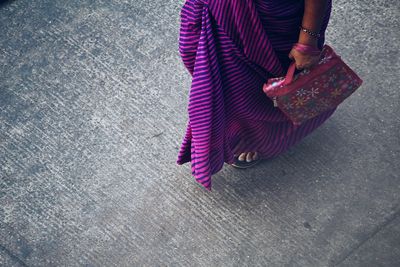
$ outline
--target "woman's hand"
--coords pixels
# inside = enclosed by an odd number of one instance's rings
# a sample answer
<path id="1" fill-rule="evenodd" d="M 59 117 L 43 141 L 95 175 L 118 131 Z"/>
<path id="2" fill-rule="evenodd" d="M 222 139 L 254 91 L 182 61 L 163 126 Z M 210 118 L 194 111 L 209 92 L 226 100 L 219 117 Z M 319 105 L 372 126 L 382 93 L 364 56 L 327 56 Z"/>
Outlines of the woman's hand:
<path id="1" fill-rule="evenodd" d="M 310 68 L 316 64 L 318 63 L 320 56 L 318 55 L 314 55 L 304 54 L 294 49 L 292 49 L 289 54 L 289 58 L 295 60 L 296 68 L 300 70 L 302 69 L 306 69 Z"/>
<path id="2" fill-rule="evenodd" d="M 321 27 L 323 19 L 324 10 L 326 10 L 328 0 L 304 0 L 304 12 L 302 21 L 301 26 L 313 32 L 320 32 Z M 319 55 L 304 54 L 294 49 L 292 49 L 289 54 L 289 58 L 295 60 L 296 68 L 300 70 L 310 68 L 316 64 L 319 60 Z M 317 49 L 318 45 L 318 39 L 303 31 L 300 31 L 299 36 L 298 43 L 311 46 Z"/>

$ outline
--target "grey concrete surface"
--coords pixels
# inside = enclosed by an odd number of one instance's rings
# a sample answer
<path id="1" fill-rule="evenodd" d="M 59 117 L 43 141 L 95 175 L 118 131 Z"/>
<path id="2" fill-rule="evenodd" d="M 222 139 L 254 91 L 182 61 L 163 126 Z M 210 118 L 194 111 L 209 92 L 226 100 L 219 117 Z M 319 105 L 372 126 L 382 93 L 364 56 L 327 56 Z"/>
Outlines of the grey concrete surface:
<path id="1" fill-rule="evenodd" d="M 213 192 L 208 192 L 195 182 L 190 172 L 190 165 L 178 166 L 175 162 L 187 119 L 186 109 L 190 78 L 178 54 L 179 11 L 184 1 L 106 0 L 31 1 L 15 0 L 0 4 L 0 266 L 400 266 L 400 215 L 399 60 L 399 1 L 390 0 L 335 1 L 326 39 L 359 74 L 365 80 L 363 86 L 339 108 L 327 122 L 297 145 L 274 160 L 266 161 L 249 170 L 237 170 L 227 165 L 213 177 Z"/>

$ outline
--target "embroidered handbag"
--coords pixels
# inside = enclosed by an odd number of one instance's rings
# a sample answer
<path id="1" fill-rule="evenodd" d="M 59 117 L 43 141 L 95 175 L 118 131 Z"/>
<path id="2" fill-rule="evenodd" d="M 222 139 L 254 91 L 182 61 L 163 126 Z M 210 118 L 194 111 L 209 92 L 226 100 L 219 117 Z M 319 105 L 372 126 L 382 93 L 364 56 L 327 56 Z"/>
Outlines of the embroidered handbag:
<path id="1" fill-rule="evenodd" d="M 296 67 L 294 62 L 291 63 L 285 77 L 271 78 L 263 85 L 263 90 L 266 95 L 273 100 L 274 106 L 279 108 L 295 125 L 299 125 L 305 121 L 339 105 L 345 99 L 351 95 L 356 89 L 360 87 L 363 81 L 334 51 L 330 46 L 324 45 L 321 52 L 321 56 L 318 63 L 309 69 L 305 69 L 298 74 L 294 75 Z"/>

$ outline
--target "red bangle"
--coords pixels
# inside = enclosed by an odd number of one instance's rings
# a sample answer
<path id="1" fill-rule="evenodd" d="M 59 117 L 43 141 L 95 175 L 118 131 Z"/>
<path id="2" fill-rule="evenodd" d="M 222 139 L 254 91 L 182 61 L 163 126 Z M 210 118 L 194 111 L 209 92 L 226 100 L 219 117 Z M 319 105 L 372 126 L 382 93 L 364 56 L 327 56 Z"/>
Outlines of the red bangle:
<path id="1" fill-rule="evenodd" d="M 299 43 L 295 43 L 292 48 L 302 53 L 312 55 L 319 55 L 321 51 L 313 46 Z"/>

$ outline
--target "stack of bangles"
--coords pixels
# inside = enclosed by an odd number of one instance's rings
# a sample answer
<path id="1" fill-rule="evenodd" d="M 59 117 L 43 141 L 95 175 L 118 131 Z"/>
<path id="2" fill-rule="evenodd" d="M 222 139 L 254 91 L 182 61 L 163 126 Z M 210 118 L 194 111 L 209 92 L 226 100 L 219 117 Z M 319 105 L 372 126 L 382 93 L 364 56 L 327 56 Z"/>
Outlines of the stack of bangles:
<path id="1" fill-rule="evenodd" d="M 313 46 L 299 43 L 295 43 L 292 48 L 304 54 L 313 55 L 320 55 L 320 53 L 321 51 Z"/>

